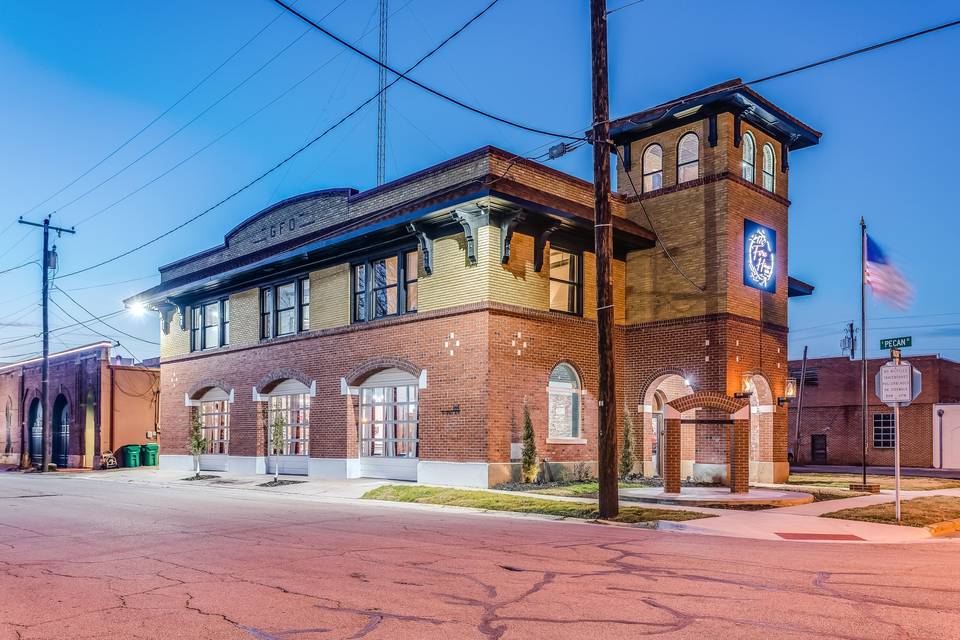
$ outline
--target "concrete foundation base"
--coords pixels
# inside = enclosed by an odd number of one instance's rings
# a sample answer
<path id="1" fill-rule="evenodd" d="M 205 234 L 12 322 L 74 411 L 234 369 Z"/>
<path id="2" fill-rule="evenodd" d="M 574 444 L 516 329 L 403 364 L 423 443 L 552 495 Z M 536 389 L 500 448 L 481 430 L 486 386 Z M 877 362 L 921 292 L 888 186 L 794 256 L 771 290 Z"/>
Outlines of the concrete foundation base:
<path id="1" fill-rule="evenodd" d="M 729 475 L 729 469 L 727 464 L 692 463 L 691 478 L 694 482 L 714 484 L 723 484 L 727 483 Z"/>

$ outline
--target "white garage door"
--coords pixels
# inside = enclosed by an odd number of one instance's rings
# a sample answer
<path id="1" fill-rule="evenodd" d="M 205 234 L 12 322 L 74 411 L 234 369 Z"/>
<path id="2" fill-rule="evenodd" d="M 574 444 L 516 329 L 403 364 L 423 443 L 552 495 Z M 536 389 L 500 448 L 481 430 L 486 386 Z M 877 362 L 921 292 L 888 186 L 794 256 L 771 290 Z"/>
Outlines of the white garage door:
<path id="1" fill-rule="evenodd" d="M 942 466 L 939 460 L 935 459 L 934 464 L 945 469 L 960 469 L 960 405 L 939 405 L 934 407 L 934 432 L 936 440 L 942 429 Z M 938 409 L 943 409 L 942 424 L 941 428 L 940 418 L 937 414 Z M 935 451 L 935 455 L 940 452 Z"/>
<path id="2" fill-rule="evenodd" d="M 410 374 L 398 369 L 386 369 L 370 377 L 360 388 L 360 474 L 366 477 L 417 481 L 418 445 L 418 380 Z"/>

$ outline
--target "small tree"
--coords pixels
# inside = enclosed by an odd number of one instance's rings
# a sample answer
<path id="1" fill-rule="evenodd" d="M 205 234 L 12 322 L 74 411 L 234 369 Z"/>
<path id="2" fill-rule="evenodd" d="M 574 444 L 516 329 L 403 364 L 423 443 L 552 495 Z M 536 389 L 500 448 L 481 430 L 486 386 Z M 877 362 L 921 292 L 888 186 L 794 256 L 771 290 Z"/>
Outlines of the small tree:
<path id="1" fill-rule="evenodd" d="M 271 449 L 274 456 L 275 468 L 275 481 L 279 479 L 279 460 L 284 444 L 284 433 L 285 423 L 279 412 L 271 423 L 269 432 Z"/>
<path id="2" fill-rule="evenodd" d="M 187 447 L 189 453 L 194 457 L 195 469 L 195 477 L 199 479 L 200 473 L 200 456 L 206 452 L 208 441 L 204 436 L 203 431 L 203 425 L 199 415 L 195 412 L 193 415 L 188 436 Z"/>
<path id="3" fill-rule="evenodd" d="M 521 478 L 522 482 L 533 482 L 536 480 L 538 471 L 537 466 L 537 454 L 533 427 L 528 408 L 524 404 L 523 415 L 523 444 L 522 455 Z"/>
<path id="4" fill-rule="evenodd" d="M 623 440 L 619 465 L 620 477 L 623 479 L 627 478 L 633 471 L 635 462 L 633 428 L 633 422 L 629 407 L 624 407 L 623 432 Z"/>

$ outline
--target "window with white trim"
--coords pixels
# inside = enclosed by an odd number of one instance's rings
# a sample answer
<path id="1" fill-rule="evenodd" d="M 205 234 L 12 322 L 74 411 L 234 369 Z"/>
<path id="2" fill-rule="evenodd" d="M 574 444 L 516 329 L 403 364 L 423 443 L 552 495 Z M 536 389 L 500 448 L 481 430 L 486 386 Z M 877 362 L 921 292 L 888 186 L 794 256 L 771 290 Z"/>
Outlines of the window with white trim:
<path id="1" fill-rule="evenodd" d="M 677 166 L 677 182 L 678 184 L 694 180 L 699 178 L 699 138 L 694 132 L 689 132 L 680 138 L 678 145 Z"/>
<path id="2" fill-rule="evenodd" d="M 771 144 L 767 143 L 762 146 L 762 174 L 763 188 L 768 191 L 773 192 L 775 189 L 775 152 Z"/>
<path id="3" fill-rule="evenodd" d="M 895 422 L 893 413 L 878 413 L 873 415 L 873 444 L 874 448 L 893 448 L 895 445 Z"/>
<path id="4" fill-rule="evenodd" d="M 658 144 L 651 144 L 643 152 L 641 165 L 642 167 L 642 191 L 645 193 L 662 188 L 663 184 L 663 152 L 662 147 Z"/>
<path id="5" fill-rule="evenodd" d="M 310 396 L 306 393 L 298 394 L 272 395 L 269 398 L 267 417 L 268 437 L 271 428 L 278 416 L 283 423 L 283 447 L 279 454 L 284 455 L 309 455 L 310 419 Z"/>
<path id="6" fill-rule="evenodd" d="M 372 378 L 371 384 L 360 386 L 360 457 L 414 458 L 418 457 L 418 384 L 411 376 L 408 383 L 401 379 L 393 380 Z"/>
<path id="7" fill-rule="evenodd" d="M 230 414 L 228 399 L 219 399 L 215 400 L 204 400 L 199 403 L 199 415 L 202 426 L 203 435 L 207 442 L 206 453 L 212 455 L 224 455 L 229 454 Z"/>
<path id="8" fill-rule="evenodd" d="M 752 183 L 755 181 L 755 142 L 751 133 L 747 132 L 743 134 L 741 142 L 742 158 L 742 178 Z"/>
<path id="9" fill-rule="evenodd" d="M 581 387 L 579 379 L 573 368 L 569 364 L 561 363 L 556 366 L 550 374 L 548 386 L 548 439 L 579 439 L 581 435 Z"/>

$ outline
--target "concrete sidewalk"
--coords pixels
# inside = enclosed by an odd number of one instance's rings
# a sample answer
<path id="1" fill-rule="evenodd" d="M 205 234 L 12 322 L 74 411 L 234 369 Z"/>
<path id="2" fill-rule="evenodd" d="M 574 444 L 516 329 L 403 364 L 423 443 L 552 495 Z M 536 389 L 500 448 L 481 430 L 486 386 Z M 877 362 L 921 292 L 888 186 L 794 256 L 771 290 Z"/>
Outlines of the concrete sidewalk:
<path id="1" fill-rule="evenodd" d="M 690 505 L 649 504 L 644 506 L 666 510 L 679 509 L 704 513 L 715 517 L 683 522 L 660 521 L 658 528 L 663 531 L 764 540 L 826 542 L 858 542 L 896 544 L 940 541 L 958 543 L 960 538 L 935 538 L 924 528 L 899 526 L 818 517 L 823 514 L 847 508 L 889 502 L 894 499 L 892 492 L 885 491 L 880 494 L 757 511 L 709 508 Z M 49 477 L 90 481 L 186 488 L 193 486 L 202 491 L 230 490 L 268 492 L 323 502 L 344 502 L 357 503 L 363 494 L 376 487 L 400 482 L 372 479 L 326 480 L 311 480 L 297 476 L 280 476 L 298 483 L 280 487 L 259 487 L 273 478 L 265 475 L 239 476 L 234 474 L 205 472 L 205 475 L 216 475 L 217 479 L 188 482 L 183 480 L 192 474 L 188 472 L 141 468 L 64 474 L 50 473 Z M 396 508 L 435 511 L 455 510 L 474 512 L 479 510 L 435 505 L 375 501 L 368 504 L 389 505 Z M 947 495 L 960 496 L 960 489 L 903 492 L 903 500 L 928 495 Z M 589 498 L 576 498 L 526 493 L 527 497 L 578 502 L 596 502 Z M 517 518 L 518 513 L 482 511 L 493 517 Z M 635 501 L 623 500 L 623 506 L 638 505 Z"/>
<path id="2" fill-rule="evenodd" d="M 819 473 L 862 474 L 862 466 L 834 465 L 811 465 L 809 466 L 791 466 L 791 473 Z M 939 478 L 950 479 L 960 479 L 960 469 L 945 469 L 923 468 L 901 467 L 902 476 Z M 894 468 L 882 466 L 867 466 L 867 475 L 875 475 L 894 476 Z"/>

